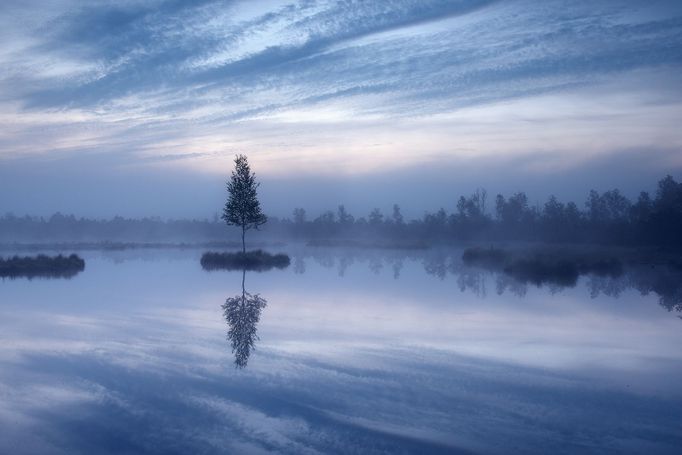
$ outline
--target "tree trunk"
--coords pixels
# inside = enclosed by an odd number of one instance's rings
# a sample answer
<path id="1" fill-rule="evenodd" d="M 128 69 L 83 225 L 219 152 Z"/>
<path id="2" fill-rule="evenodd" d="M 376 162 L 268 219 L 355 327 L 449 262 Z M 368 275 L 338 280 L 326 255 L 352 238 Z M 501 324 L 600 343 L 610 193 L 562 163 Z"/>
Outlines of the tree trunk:
<path id="1" fill-rule="evenodd" d="M 243 225 L 242 227 L 242 236 L 243 252 L 245 255 L 245 229 Z"/>

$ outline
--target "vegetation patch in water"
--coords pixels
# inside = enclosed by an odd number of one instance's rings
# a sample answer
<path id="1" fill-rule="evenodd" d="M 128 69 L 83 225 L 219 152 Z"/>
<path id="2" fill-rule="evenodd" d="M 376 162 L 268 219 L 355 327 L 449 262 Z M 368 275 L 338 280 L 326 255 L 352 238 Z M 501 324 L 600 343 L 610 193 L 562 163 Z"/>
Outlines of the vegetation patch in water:
<path id="1" fill-rule="evenodd" d="M 623 272 L 623 266 L 621 261 L 614 257 L 559 250 L 545 250 L 521 252 L 513 252 L 498 248 L 469 248 L 464 251 L 462 259 L 465 264 L 503 272 L 521 282 L 539 285 L 546 283 L 568 286 L 574 286 L 579 276 L 589 274 L 598 276 L 619 277 Z"/>
<path id="2" fill-rule="evenodd" d="M 61 255 L 53 256 L 40 255 L 32 257 L 23 257 L 15 256 L 8 258 L 0 258 L 0 277 L 7 278 L 17 278 L 21 277 L 32 278 L 38 277 L 55 278 L 68 278 L 74 276 L 85 269 L 85 261 L 76 255 L 65 256 Z"/>
<path id="3" fill-rule="evenodd" d="M 202 267 L 206 270 L 217 270 L 221 269 L 230 270 L 244 270 L 263 271 L 275 268 L 282 269 L 288 267 L 290 263 L 290 259 L 288 255 L 284 254 L 273 254 L 260 250 L 256 250 L 245 252 L 207 252 L 202 255 L 201 262 Z"/>

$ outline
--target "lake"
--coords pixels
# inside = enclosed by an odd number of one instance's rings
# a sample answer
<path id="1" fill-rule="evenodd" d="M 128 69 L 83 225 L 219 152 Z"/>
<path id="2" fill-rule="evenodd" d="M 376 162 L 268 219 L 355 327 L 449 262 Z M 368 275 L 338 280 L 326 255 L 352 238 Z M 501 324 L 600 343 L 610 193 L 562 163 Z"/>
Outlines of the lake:
<path id="1" fill-rule="evenodd" d="M 418 252 L 290 248 L 291 264 L 287 269 L 262 272 L 204 271 L 199 263 L 202 250 L 82 251 L 86 269 L 71 279 L 0 280 L 0 454 L 188 453 L 676 453 L 682 445 L 682 331 L 680 284 L 661 277 L 659 271 L 639 270 L 619 277 L 581 276 L 576 286 L 523 283 L 460 263 L 461 250 Z"/>

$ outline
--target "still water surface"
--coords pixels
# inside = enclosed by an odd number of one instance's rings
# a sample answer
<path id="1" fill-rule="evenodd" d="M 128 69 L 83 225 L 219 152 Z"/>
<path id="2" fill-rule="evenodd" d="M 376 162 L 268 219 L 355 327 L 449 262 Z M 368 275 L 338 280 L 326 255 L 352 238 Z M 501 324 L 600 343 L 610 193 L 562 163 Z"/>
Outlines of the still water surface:
<path id="1" fill-rule="evenodd" d="M 460 265 L 458 251 L 435 253 L 362 252 L 294 249 L 290 268 L 265 272 L 204 271 L 199 264 L 201 250 L 85 252 L 86 270 L 72 279 L 0 280 L 0 454 L 55 453 L 477 453 L 676 453 L 682 445 L 682 321 L 675 307 L 675 283 L 670 295 L 659 295 L 632 278 L 581 277 L 576 287 L 535 286 Z"/>

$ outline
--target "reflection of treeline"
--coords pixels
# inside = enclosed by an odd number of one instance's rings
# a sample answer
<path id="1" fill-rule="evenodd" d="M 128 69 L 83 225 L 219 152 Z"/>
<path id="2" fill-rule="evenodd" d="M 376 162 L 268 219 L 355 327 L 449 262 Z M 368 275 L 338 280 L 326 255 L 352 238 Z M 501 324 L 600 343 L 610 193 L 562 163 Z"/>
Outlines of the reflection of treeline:
<path id="1" fill-rule="evenodd" d="M 323 267 L 336 270 L 339 276 L 345 276 L 349 266 L 356 264 L 364 266 L 377 275 L 387 273 L 398 280 L 406 261 L 420 263 L 426 273 L 442 280 L 454 280 L 460 291 L 483 295 L 488 293 L 489 278 L 493 277 L 494 291 L 499 295 L 509 292 L 521 296 L 527 293 L 529 286 L 546 287 L 553 293 L 576 286 L 580 277 L 584 278 L 591 295 L 595 297 L 601 294 L 617 297 L 627 289 L 634 289 L 643 295 L 655 294 L 665 309 L 682 311 L 682 267 L 679 262 L 652 263 L 649 257 L 643 257 L 636 254 L 619 259 L 605 251 L 591 252 L 567 249 L 544 251 L 539 250 L 529 251 L 479 250 L 484 252 L 473 261 L 462 258 L 461 250 L 440 249 L 423 252 L 402 250 L 384 251 L 361 249 L 327 250 L 321 249 L 304 249 L 293 254 L 292 260 L 295 273 L 305 273 L 308 259 Z"/>
<path id="2" fill-rule="evenodd" d="M 583 206 L 573 202 L 563 203 L 552 196 L 542 205 L 532 205 L 523 191 L 507 197 L 500 194 L 491 199 L 483 189 L 453 202 L 454 212 L 442 209 L 411 221 L 405 220 L 399 206 L 395 205 L 389 215 L 375 208 L 368 216 L 354 217 L 341 204 L 336 211 L 328 211 L 310 219 L 303 208 L 295 209 L 291 218 L 271 218 L 262 228 L 260 238 L 278 239 L 291 238 L 318 243 L 343 245 L 356 239 L 375 242 L 378 246 L 415 245 L 477 240 L 538 241 L 557 243 L 596 243 L 626 245 L 649 245 L 682 248 L 682 185 L 669 176 L 659 181 L 655 194 L 641 193 L 633 202 L 616 189 L 602 193 L 591 190 Z M 57 214 L 47 219 L 6 215 L 0 218 L 0 242 L 75 241 L 133 241 L 137 242 L 239 240 L 238 229 L 227 230 L 216 214 L 213 220 L 162 220 L 157 218 L 92 220 Z"/>
<path id="3" fill-rule="evenodd" d="M 85 261 L 73 253 L 72 255 L 68 256 L 59 255 L 54 257 L 50 257 L 45 255 L 40 255 L 33 257 L 23 257 L 15 256 L 8 258 L 0 258 L 0 277 L 16 278 L 21 277 L 33 278 L 38 277 L 54 277 L 58 278 L 62 277 L 66 278 L 71 277 L 84 270 L 85 265 Z"/>
<path id="4" fill-rule="evenodd" d="M 505 273 L 520 282 L 541 285 L 545 283 L 552 283 L 564 286 L 575 286 L 580 275 L 589 275 L 619 277 L 623 272 L 623 265 L 621 259 L 603 254 L 586 254 L 582 252 L 571 250 L 537 250 L 520 254 L 497 248 L 468 248 L 463 253 L 462 260 L 466 265 L 483 267 L 492 270 Z"/>
<path id="5" fill-rule="evenodd" d="M 525 295 L 529 285 L 549 288 L 553 293 L 576 286 L 579 277 L 584 276 L 591 296 L 596 297 L 601 294 L 616 297 L 628 289 L 634 289 L 644 296 L 652 293 L 656 295 L 660 304 L 668 310 L 682 311 L 682 269 L 671 265 L 638 264 L 622 265 L 619 260 L 612 259 L 598 260 L 594 262 L 569 259 L 545 262 L 529 258 L 513 261 L 503 268 L 487 266 L 483 268 L 470 267 L 463 265 L 453 258 L 449 264 L 444 264 L 443 268 L 456 277 L 461 291 L 468 290 L 478 294 L 485 294 L 485 282 L 482 271 L 487 270 L 494 274 L 496 292 L 500 295 L 507 291 L 517 295 Z"/>

